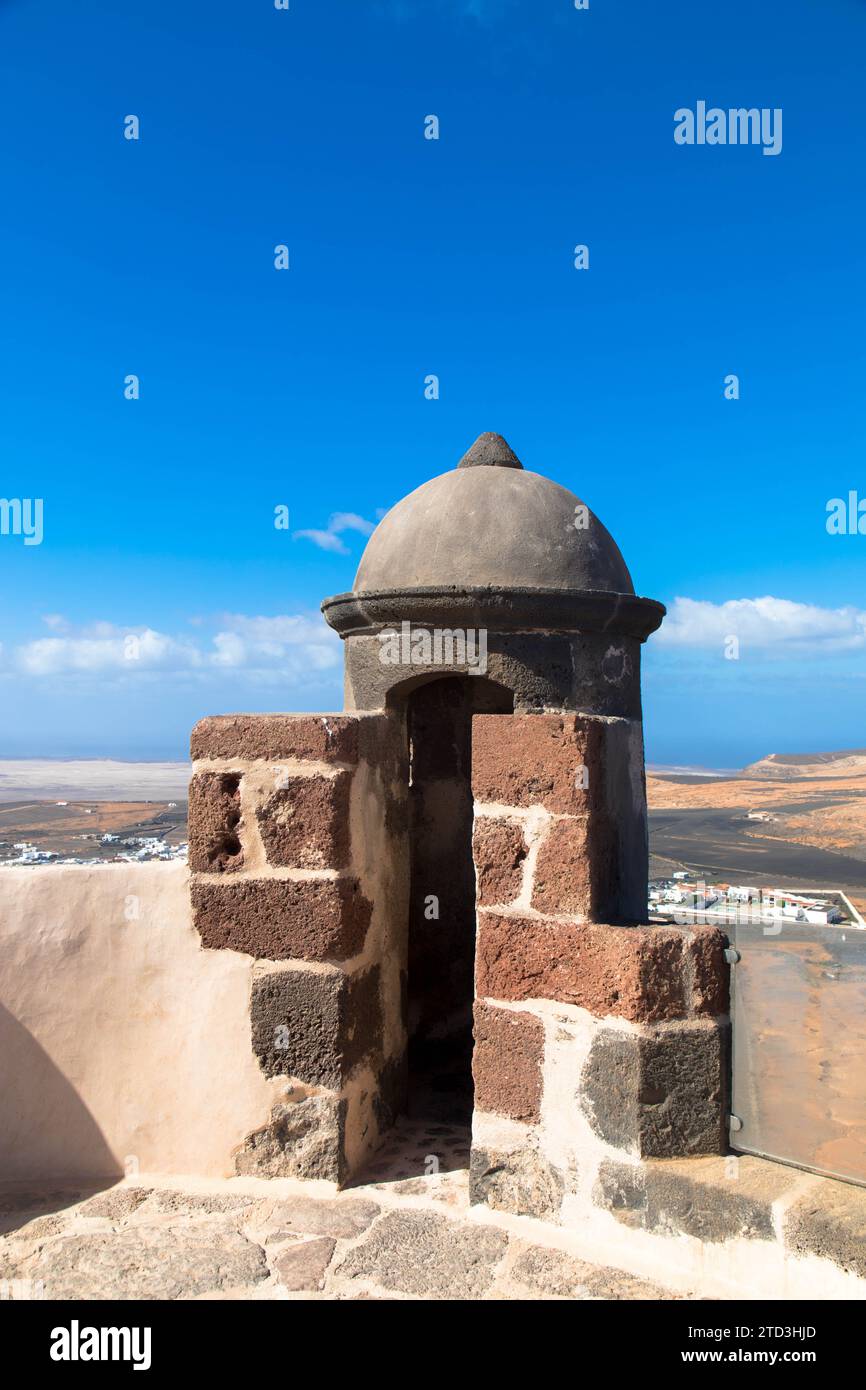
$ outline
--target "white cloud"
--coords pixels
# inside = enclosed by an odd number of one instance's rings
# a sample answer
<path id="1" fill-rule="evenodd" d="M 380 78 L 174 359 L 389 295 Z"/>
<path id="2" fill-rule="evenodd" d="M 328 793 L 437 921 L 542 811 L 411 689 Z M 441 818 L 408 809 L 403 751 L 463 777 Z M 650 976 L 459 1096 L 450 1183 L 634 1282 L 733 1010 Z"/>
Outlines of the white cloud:
<path id="1" fill-rule="evenodd" d="M 221 626 L 231 632 L 238 633 L 255 642 L 293 645 L 311 643 L 315 644 L 325 640 L 329 645 L 340 642 L 320 613 L 285 615 L 271 617 L 254 617 L 238 614 L 224 614 L 220 620 Z"/>
<path id="2" fill-rule="evenodd" d="M 674 647 L 716 647 L 724 643 L 729 636 L 736 636 L 744 647 L 751 649 L 843 651 L 866 648 L 866 611 L 851 606 L 833 609 L 768 596 L 760 598 L 729 600 L 721 604 L 678 597 L 674 601 L 658 633 L 651 639 L 654 645 Z"/>
<path id="3" fill-rule="evenodd" d="M 214 649 L 212 656 L 213 665 L 234 668 L 242 667 L 246 662 L 248 654 L 247 646 L 242 637 L 231 631 L 217 633 L 213 639 Z"/>
<path id="4" fill-rule="evenodd" d="M 329 530 L 340 532 L 344 530 L 354 530 L 366 536 L 370 535 L 375 528 L 374 524 L 357 514 L 349 512 L 337 512 L 332 515 L 329 521 Z"/>
<path id="5" fill-rule="evenodd" d="M 286 615 L 274 617 L 250 617 L 243 615 L 225 615 L 223 629 L 214 635 L 211 663 L 218 666 L 261 671 L 291 667 L 299 669 L 324 670 L 339 666 L 341 657 L 341 640 L 325 623 L 321 615 Z"/>
<path id="6" fill-rule="evenodd" d="M 293 532 L 293 539 L 301 538 L 310 540 L 321 549 L 340 554 L 349 554 L 348 548 L 340 538 L 343 532 L 349 530 L 358 532 L 365 536 L 370 536 L 376 525 L 357 514 L 349 512 L 337 512 L 332 514 L 329 520 L 327 530 L 306 529 Z"/>
<path id="7" fill-rule="evenodd" d="M 190 668 L 201 663 L 201 655 L 196 649 L 149 628 L 119 630 L 108 624 L 97 624 L 97 635 L 89 636 L 38 639 L 15 648 L 14 661 L 20 670 L 27 674 L 40 676 L 72 671 L 100 672 Z"/>
<path id="8" fill-rule="evenodd" d="M 301 669 L 321 670 L 339 667 L 343 644 L 319 613 L 310 614 L 280 615 L 274 617 L 227 615 L 223 622 L 223 630 L 215 634 L 214 645 L 224 656 L 231 649 L 233 663 L 258 668 L 295 666 Z"/>
<path id="9" fill-rule="evenodd" d="M 231 671 L 251 680 L 287 679 L 302 680 L 309 674 L 339 668 L 341 657 L 341 641 L 318 613 L 271 616 L 223 615 L 218 629 L 211 637 L 179 638 L 148 627 L 121 627 L 108 623 L 96 623 L 64 637 L 38 638 L 21 644 L 11 651 L 11 666 L 23 675 L 40 678 L 62 675 L 95 675 L 104 678 L 132 678 L 156 672 L 167 674 L 193 673 L 205 679 L 209 673 Z"/>
<path id="10" fill-rule="evenodd" d="M 298 531 L 293 534 L 293 539 L 307 539 L 311 541 L 321 549 L 344 555 L 349 553 L 348 548 L 337 534 L 327 531 L 307 529 Z"/>

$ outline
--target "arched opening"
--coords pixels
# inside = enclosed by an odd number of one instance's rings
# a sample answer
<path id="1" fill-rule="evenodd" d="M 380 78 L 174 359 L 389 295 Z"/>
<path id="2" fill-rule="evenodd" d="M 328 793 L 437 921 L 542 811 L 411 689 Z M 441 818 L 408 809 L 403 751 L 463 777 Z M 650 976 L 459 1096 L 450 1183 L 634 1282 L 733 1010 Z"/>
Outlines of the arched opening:
<path id="1" fill-rule="evenodd" d="M 476 921 L 475 876 L 472 851 L 473 803 L 471 784 L 472 716 L 477 713 L 512 713 L 513 693 L 484 677 L 462 676 L 437 679 L 416 687 L 406 699 L 409 763 L 410 895 L 407 1004 L 410 1118 L 470 1130 L 473 1104 L 472 1063 L 472 1018 Z"/>

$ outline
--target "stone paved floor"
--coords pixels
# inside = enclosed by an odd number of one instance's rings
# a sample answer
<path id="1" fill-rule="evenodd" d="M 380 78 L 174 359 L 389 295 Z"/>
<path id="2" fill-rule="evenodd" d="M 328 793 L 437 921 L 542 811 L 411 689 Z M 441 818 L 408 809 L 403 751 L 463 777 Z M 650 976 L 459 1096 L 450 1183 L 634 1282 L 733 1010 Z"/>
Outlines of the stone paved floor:
<path id="1" fill-rule="evenodd" d="M 93 1299 L 308 1299 L 331 1300 L 432 1299 L 504 1300 L 603 1299 L 652 1300 L 684 1296 L 617 1269 L 588 1263 L 570 1251 L 540 1241 L 538 1224 L 469 1210 L 464 1132 L 444 1126 L 420 1128 L 407 1125 L 382 1154 L 364 1183 L 336 1195 L 330 1185 L 253 1179 L 213 1180 L 131 1179 L 102 1190 L 60 1187 L 0 1189 L 0 1298 Z M 439 1173 L 425 1174 L 434 1150 L 441 1166 Z"/>

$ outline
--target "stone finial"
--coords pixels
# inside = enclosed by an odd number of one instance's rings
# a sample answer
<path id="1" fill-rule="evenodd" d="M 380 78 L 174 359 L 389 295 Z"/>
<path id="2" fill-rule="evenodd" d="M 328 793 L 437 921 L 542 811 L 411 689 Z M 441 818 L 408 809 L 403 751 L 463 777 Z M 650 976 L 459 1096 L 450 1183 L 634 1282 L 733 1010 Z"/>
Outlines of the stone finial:
<path id="1" fill-rule="evenodd" d="M 502 436 L 491 432 L 485 432 L 480 435 L 458 463 L 457 468 L 484 467 L 502 467 L 522 470 L 523 465 Z"/>

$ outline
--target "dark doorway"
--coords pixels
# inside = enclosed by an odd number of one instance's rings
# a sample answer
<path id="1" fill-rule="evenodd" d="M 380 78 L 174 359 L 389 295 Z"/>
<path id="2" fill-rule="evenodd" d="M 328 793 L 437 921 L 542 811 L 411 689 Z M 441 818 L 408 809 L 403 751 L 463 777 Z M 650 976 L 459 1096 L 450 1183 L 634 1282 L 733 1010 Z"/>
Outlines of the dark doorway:
<path id="1" fill-rule="evenodd" d="M 416 688 L 407 701 L 410 770 L 409 806 L 411 855 L 408 992 L 409 1066 L 409 1117 L 469 1129 L 473 1108 L 472 1059 L 472 1017 L 476 921 L 475 912 L 475 876 L 472 851 L 473 801 L 471 786 L 472 716 L 477 713 L 512 713 L 513 694 L 484 677 L 441 678 Z"/>

